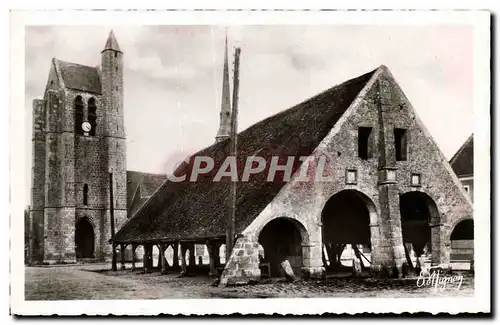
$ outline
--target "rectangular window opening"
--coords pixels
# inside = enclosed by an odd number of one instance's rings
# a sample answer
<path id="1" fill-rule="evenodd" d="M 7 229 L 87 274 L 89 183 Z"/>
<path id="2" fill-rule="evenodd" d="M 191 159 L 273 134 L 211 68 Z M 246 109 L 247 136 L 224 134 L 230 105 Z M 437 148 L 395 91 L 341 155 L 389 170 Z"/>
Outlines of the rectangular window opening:
<path id="1" fill-rule="evenodd" d="M 367 159 L 372 158 L 373 154 L 372 141 L 372 128 L 370 127 L 359 127 L 358 130 L 358 156 L 362 159 L 366 160 Z"/>
<path id="2" fill-rule="evenodd" d="M 407 130 L 405 129 L 395 128 L 394 131 L 395 146 L 396 156 L 396 160 L 399 161 L 406 161 L 407 159 Z"/>

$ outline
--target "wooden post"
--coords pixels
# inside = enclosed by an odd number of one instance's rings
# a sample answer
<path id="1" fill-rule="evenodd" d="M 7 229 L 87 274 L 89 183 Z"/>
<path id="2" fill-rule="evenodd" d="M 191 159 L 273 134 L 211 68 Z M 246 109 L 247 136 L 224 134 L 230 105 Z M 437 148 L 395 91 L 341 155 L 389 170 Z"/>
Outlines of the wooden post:
<path id="1" fill-rule="evenodd" d="M 186 249 L 187 251 L 185 244 L 180 244 L 181 248 L 181 273 L 180 271 L 181 276 L 183 276 L 187 274 L 187 268 L 185 254 L 186 256 Z"/>
<path id="2" fill-rule="evenodd" d="M 179 254 L 178 256 L 179 247 L 178 243 L 174 243 L 173 245 L 172 243 L 173 253 L 173 268 L 178 268 L 179 266 Z"/>
<path id="3" fill-rule="evenodd" d="M 143 244 L 143 269 L 144 273 L 148 273 L 146 272 L 148 265 L 148 255 L 147 248 L 146 244 Z"/>
<path id="4" fill-rule="evenodd" d="M 165 256 L 165 244 L 161 243 L 159 246 L 159 251 L 160 268 L 160 272 L 162 275 L 167 273 L 166 261 Z"/>
<path id="5" fill-rule="evenodd" d="M 125 270 L 125 251 L 126 245 L 124 244 L 120 244 L 120 259 L 121 265 L 120 269 L 123 270 Z"/>
<path id="6" fill-rule="evenodd" d="M 212 244 L 212 242 L 207 242 L 207 248 L 209 255 L 209 276 L 217 276 L 216 262 L 215 257 L 215 249 L 217 246 Z"/>
<path id="7" fill-rule="evenodd" d="M 149 272 L 151 272 L 153 268 L 153 246 L 154 245 L 150 244 L 148 246 L 148 268 Z"/>
<path id="8" fill-rule="evenodd" d="M 136 262 L 136 254 L 137 244 L 132 244 L 132 271 L 135 271 L 136 269 L 135 260 Z"/>
<path id="9" fill-rule="evenodd" d="M 109 182 L 110 204 L 110 221 L 111 231 L 112 253 L 112 270 L 115 271 L 117 270 L 117 263 L 116 248 L 114 240 L 115 231 L 114 216 L 114 209 L 113 188 L 113 174 L 109 172 Z"/>
<path id="10" fill-rule="evenodd" d="M 239 80 L 239 60 L 241 49 L 236 47 L 235 52 L 234 70 L 233 87 L 233 94 L 231 123 L 230 150 L 229 156 L 232 156 L 236 161 L 237 153 L 237 138 L 238 102 Z M 230 191 L 229 209 L 226 236 L 226 263 L 229 259 L 234 245 L 235 231 L 236 198 L 237 192 L 237 181 L 238 175 L 236 175 L 236 180 L 232 180 Z"/>
<path id="11" fill-rule="evenodd" d="M 189 247 L 190 254 L 189 257 L 189 265 L 191 266 L 195 266 L 196 262 L 195 253 L 195 244 L 190 244 Z"/>

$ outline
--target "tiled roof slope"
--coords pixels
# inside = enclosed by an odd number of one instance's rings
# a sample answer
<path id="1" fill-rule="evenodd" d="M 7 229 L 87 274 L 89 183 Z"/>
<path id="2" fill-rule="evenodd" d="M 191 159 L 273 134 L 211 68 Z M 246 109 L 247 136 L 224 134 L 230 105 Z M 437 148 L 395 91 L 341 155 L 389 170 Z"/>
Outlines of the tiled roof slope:
<path id="1" fill-rule="evenodd" d="M 167 176 L 163 174 L 146 173 L 135 171 L 127 171 L 127 202 L 128 216 L 131 217 L 137 210 L 161 185 L 166 180 Z"/>
<path id="2" fill-rule="evenodd" d="M 457 176 L 461 177 L 468 176 L 473 176 L 474 168 L 473 169 L 474 148 L 473 139 L 473 135 L 471 135 L 462 146 L 455 154 L 450 161 L 451 166 Z"/>
<path id="3" fill-rule="evenodd" d="M 101 94 L 101 83 L 99 73 L 97 68 L 63 61 L 57 59 L 57 64 L 59 68 L 59 71 L 63 80 L 65 87 L 71 89 L 98 94 Z"/>
<path id="4" fill-rule="evenodd" d="M 174 174 L 179 176 L 187 173 L 187 180 L 182 182 L 172 182 L 168 179 L 160 188 L 120 230 L 115 237 L 116 242 L 172 241 L 184 239 L 197 240 L 225 236 L 227 209 L 227 200 L 230 187 L 228 176 L 225 181 L 214 182 L 213 177 L 227 156 L 229 140 L 216 143 L 192 156 L 189 164 L 182 164 Z M 375 71 L 347 81 L 284 111 L 255 124 L 238 134 L 238 166 L 243 166 L 247 156 L 259 155 L 269 162 L 272 156 L 309 156 L 344 113 L 368 81 Z M 235 225 L 237 233 L 243 231 L 274 198 L 285 183 L 276 181 L 266 182 L 268 167 L 264 172 L 253 175 L 248 182 L 238 182 Z M 194 182 L 189 181 L 194 156 L 208 156 L 214 159 L 216 167 L 212 173 L 203 174 Z M 241 178 L 241 168 L 237 168 Z M 301 167 L 297 164 L 294 171 Z"/>

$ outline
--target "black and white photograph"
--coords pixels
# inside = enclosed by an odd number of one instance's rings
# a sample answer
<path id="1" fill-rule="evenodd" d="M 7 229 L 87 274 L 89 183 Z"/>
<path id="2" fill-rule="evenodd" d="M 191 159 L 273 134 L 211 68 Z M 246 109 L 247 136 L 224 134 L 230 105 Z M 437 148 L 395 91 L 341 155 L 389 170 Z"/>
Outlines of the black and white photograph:
<path id="1" fill-rule="evenodd" d="M 12 103 L 10 109 L 17 136 L 11 139 L 11 182 L 11 260 L 12 312 L 21 315 L 118 315 L 268 313 L 299 314 L 385 312 L 490 312 L 490 85 L 489 58 L 490 16 L 487 11 L 435 12 L 230 12 L 13 11 L 11 52 L 20 59 L 11 66 Z"/>

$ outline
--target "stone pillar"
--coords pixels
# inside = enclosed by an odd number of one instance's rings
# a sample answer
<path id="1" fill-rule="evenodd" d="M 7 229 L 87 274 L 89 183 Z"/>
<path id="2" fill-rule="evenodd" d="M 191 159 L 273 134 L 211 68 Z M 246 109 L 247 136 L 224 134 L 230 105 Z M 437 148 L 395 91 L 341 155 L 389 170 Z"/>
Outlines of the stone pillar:
<path id="1" fill-rule="evenodd" d="M 136 259 L 136 254 L 137 244 L 132 244 L 132 271 L 135 271 L 136 269 L 135 261 Z"/>
<path id="2" fill-rule="evenodd" d="M 162 275 L 167 273 L 167 268 L 165 256 L 165 244 L 161 243 L 159 246 L 159 254 L 160 272 Z"/>
<path id="3" fill-rule="evenodd" d="M 257 238 L 247 235 L 248 236 L 239 237 L 236 241 L 230 256 L 229 255 L 225 267 L 221 276 L 219 286 L 222 287 L 229 285 L 246 284 L 250 282 L 260 280 L 261 272 L 259 268 L 258 243 Z"/>
<path id="4" fill-rule="evenodd" d="M 372 270 L 383 275 L 395 276 L 402 274 L 402 266 L 406 259 L 403 243 L 401 219 L 399 208 L 399 191 L 396 184 L 379 184 L 379 196 L 381 209 L 380 222 L 380 236 L 378 240 L 378 245 L 374 247 L 372 242 L 373 249 L 378 260 L 374 261 Z"/>
<path id="5" fill-rule="evenodd" d="M 215 249 L 219 246 L 213 244 L 212 242 L 207 242 L 206 244 L 209 255 L 209 276 L 213 276 L 211 277 L 217 276 Z"/>
<path id="6" fill-rule="evenodd" d="M 174 243 L 173 245 L 172 243 L 173 253 L 173 268 L 178 268 L 179 266 L 179 257 L 178 253 L 179 247 L 178 243 Z"/>
<path id="7" fill-rule="evenodd" d="M 323 277 L 325 273 L 325 268 L 323 262 L 322 224 L 312 224 L 312 222 L 309 226 L 309 238 L 306 240 L 303 239 L 302 246 L 302 255 L 303 265 L 301 269 L 302 277 L 306 279 L 313 278 L 317 279 Z"/>
<path id="8" fill-rule="evenodd" d="M 402 264 L 406 261 L 403 244 L 401 220 L 399 204 L 399 192 L 397 176 L 397 164 L 394 134 L 394 127 L 389 113 L 397 109 L 397 102 L 393 100 L 391 84 L 384 72 L 377 81 L 377 93 L 376 100 L 378 120 L 378 189 L 380 209 L 380 214 L 378 222 L 379 230 L 379 234 L 378 238 L 372 238 L 372 249 L 375 253 L 376 260 L 372 263 L 371 272 L 391 276 L 402 274 Z"/>
<path id="9" fill-rule="evenodd" d="M 120 261 L 121 265 L 120 268 L 121 270 L 125 270 L 125 253 L 126 245 L 124 244 L 120 244 Z"/>
<path id="10" fill-rule="evenodd" d="M 320 242 L 312 242 L 308 244 L 302 244 L 302 256 L 303 260 L 302 275 L 305 279 L 314 278 L 318 279 L 323 277 L 325 270 L 323 265 L 322 248 L 321 240 Z"/>
<path id="11" fill-rule="evenodd" d="M 187 250 L 186 244 L 180 244 L 181 250 L 181 270 L 180 275 L 183 276 L 187 274 L 186 256 L 186 252 Z"/>

